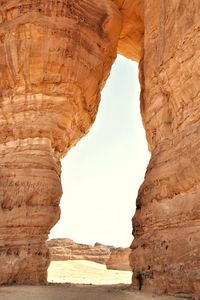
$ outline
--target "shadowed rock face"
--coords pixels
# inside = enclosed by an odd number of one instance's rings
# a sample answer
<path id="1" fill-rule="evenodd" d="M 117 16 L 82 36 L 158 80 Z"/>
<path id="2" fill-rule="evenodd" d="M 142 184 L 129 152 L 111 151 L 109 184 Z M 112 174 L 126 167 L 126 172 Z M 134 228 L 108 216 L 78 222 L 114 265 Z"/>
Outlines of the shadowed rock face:
<path id="1" fill-rule="evenodd" d="M 141 57 L 143 49 L 143 45 L 144 25 L 144 0 L 112 0 L 118 7 L 122 15 L 123 24 L 118 45 L 118 53 L 119 53 L 127 57 L 136 61 L 139 61 Z"/>
<path id="2" fill-rule="evenodd" d="M 49 262 L 49 257 L 45 242 L 51 228 L 59 218 L 59 202 L 62 192 L 60 182 L 60 160 L 79 139 L 87 133 L 96 116 L 100 97 L 100 92 L 107 78 L 117 50 L 128 57 L 140 61 L 141 101 L 141 110 L 148 143 L 152 155 L 143 184 L 138 193 L 136 214 L 133 219 L 133 228 L 134 240 L 130 260 L 133 271 L 133 286 L 148 290 L 159 292 L 200 296 L 200 217 L 199 184 L 200 180 L 199 155 L 199 96 L 200 92 L 199 79 L 199 28 L 200 0 L 183 1 L 145 0 L 80 0 L 75 1 L 37 0 L 0 0 L 0 126 L 0 191 L 1 195 L 0 258 L 1 266 L 0 283 L 34 283 L 46 281 L 46 272 Z"/>
<path id="3" fill-rule="evenodd" d="M 60 181 L 60 159 L 89 129 L 95 118 L 100 98 L 100 92 L 109 73 L 113 61 L 116 55 L 116 49 L 121 27 L 121 16 L 116 6 L 109 0 L 97 2 L 93 0 L 70 1 L 24 0 L 19 1 L 4 0 L 0 2 L 0 102 L 0 199 L 0 260 L 1 266 L 0 283 L 30 283 L 45 282 L 49 263 L 49 256 L 45 241 L 50 230 L 60 217 L 59 201 L 62 193 Z"/>

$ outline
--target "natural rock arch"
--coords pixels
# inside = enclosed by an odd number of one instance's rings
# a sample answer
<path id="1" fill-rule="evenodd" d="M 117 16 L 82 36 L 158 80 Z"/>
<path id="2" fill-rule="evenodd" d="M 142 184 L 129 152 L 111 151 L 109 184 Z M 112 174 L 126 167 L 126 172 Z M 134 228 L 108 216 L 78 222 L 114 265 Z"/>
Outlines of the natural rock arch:
<path id="1" fill-rule="evenodd" d="M 187 10 L 182 0 L 167 2 L 163 0 L 104 0 L 100 1 L 90 0 L 50 0 L 33 1 L 29 0 L 1 0 L 0 21 L 0 99 L 1 103 L 0 162 L 1 221 L 0 260 L 1 266 L 0 283 L 34 283 L 46 281 L 46 273 L 49 262 L 48 250 L 45 244 L 49 231 L 59 218 L 59 202 L 62 192 L 60 181 L 60 160 L 67 152 L 88 131 L 96 116 L 100 97 L 100 92 L 104 85 L 117 51 L 134 60 L 140 61 L 141 101 L 141 112 L 149 146 L 152 156 L 144 182 L 139 191 L 137 202 L 137 210 L 133 220 L 133 232 L 135 239 L 132 245 L 131 265 L 133 272 L 133 286 L 138 288 L 138 277 L 142 278 L 143 288 L 158 291 L 191 295 L 200 295 L 200 258 L 199 254 L 200 242 L 199 162 L 198 158 L 199 110 L 198 102 L 199 94 L 199 18 L 200 4 L 198 0 L 187 1 Z"/>

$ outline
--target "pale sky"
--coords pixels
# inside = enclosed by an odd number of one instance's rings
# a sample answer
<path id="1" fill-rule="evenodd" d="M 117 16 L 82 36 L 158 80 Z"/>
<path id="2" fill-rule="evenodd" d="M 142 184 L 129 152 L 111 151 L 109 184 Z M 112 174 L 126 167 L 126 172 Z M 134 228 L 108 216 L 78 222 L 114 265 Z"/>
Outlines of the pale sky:
<path id="1" fill-rule="evenodd" d="M 132 227 L 131 220 L 135 211 L 135 202 L 140 184 L 142 183 L 147 165 L 150 157 L 141 120 L 139 106 L 139 97 L 140 89 L 138 79 L 138 64 L 121 56 L 118 56 L 106 85 L 102 93 L 101 102 L 96 120 L 87 136 L 82 139 L 76 146 L 71 149 L 66 157 L 62 161 L 62 174 L 63 196 L 61 200 L 61 219 L 51 231 L 50 238 L 63 237 L 71 238 L 75 241 L 80 243 L 91 244 L 98 242 L 109 245 L 126 247 L 130 245 L 133 239 L 132 234 Z"/>

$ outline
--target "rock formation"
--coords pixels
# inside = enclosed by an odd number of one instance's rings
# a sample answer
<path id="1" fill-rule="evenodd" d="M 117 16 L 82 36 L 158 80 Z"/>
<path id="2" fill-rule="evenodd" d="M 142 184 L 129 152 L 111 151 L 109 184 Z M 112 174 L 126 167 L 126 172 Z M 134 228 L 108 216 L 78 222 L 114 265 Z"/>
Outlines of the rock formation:
<path id="1" fill-rule="evenodd" d="M 105 264 L 108 269 L 123 270 L 130 270 L 129 257 L 131 252 L 131 248 L 116 248 L 112 246 L 108 246 L 101 244 L 97 243 L 96 242 L 94 246 L 90 245 L 81 244 L 77 243 L 70 239 L 64 238 L 59 239 L 54 239 L 47 241 L 47 245 L 50 251 L 50 257 L 51 261 L 74 260 L 87 260 L 95 262 L 102 264 Z"/>
<path id="2" fill-rule="evenodd" d="M 54 239 L 47 241 L 47 245 L 50 251 L 50 257 L 52 261 L 73 260 L 88 260 L 99 263 L 104 264 L 106 264 L 109 258 L 110 254 L 110 248 L 103 245 L 94 245 L 96 246 L 81 244 L 75 243 L 73 240 L 64 238 L 62 239 Z"/>
<path id="3" fill-rule="evenodd" d="M 120 248 L 122 247 L 116 248 L 112 247 L 111 249 L 110 247 L 110 253 L 109 258 L 106 263 L 107 269 L 120 270 L 130 271 L 131 269 L 129 259 L 131 252 L 132 252 L 130 248 Z"/>
<path id="4" fill-rule="evenodd" d="M 122 15 L 123 24 L 118 44 L 118 53 L 119 53 L 127 57 L 136 61 L 139 61 L 141 57 L 143 49 L 142 48 L 143 43 L 144 27 L 144 0 L 112 0 L 118 7 Z"/>
<path id="5" fill-rule="evenodd" d="M 58 0 L 0 0 L 0 123 L 1 127 L 0 138 L 0 208 L 1 219 L 0 258 L 1 268 L 0 283 L 28 283 L 45 282 L 49 256 L 45 241 L 50 230 L 59 218 L 59 202 L 62 192 L 60 181 L 60 160 L 79 139 L 87 133 L 96 116 L 101 91 L 108 76 L 118 48 L 118 52 L 140 62 L 141 100 L 141 111 L 150 151 L 152 155 L 143 184 L 138 193 L 136 214 L 133 219 L 133 232 L 135 239 L 132 245 L 132 252 L 130 260 L 133 272 L 133 286 L 138 287 L 140 281 L 142 288 L 160 292 L 198 296 L 200 291 L 200 213 L 199 188 L 200 184 L 199 151 L 199 101 L 200 89 L 199 80 L 200 4 L 199 0 L 172 1 L 158 0 Z"/>
<path id="6" fill-rule="evenodd" d="M 1 219 L 0 256 L 1 271 L 0 276 L 0 283 L 29 283 L 46 282 L 49 259 L 48 249 L 45 244 L 49 231 L 60 217 L 59 201 L 62 193 L 60 181 L 60 160 L 66 153 L 89 129 L 95 118 L 100 98 L 100 92 L 108 75 L 112 64 L 116 56 L 118 40 L 121 28 L 121 15 L 116 6 L 109 0 L 102 1 L 90 0 L 73 1 L 39 0 L 0 0 L 0 9 L 0 123 L 1 127 L 0 138 L 0 208 Z"/>
<path id="7" fill-rule="evenodd" d="M 141 111 L 149 147 L 152 155 L 144 181 L 138 193 L 136 214 L 133 219 L 133 232 L 135 239 L 132 245 L 131 263 L 133 271 L 133 283 L 134 287 L 138 286 L 138 277 L 142 277 L 142 289 L 149 289 L 153 291 L 194 296 L 200 296 L 200 200 L 199 136 L 200 132 L 199 117 L 200 110 L 199 103 L 200 91 L 199 76 L 200 50 L 200 4 L 199 0 L 189 1 L 159 1 L 144 1 L 144 16 L 145 28 L 143 57 L 140 63 L 141 97 Z"/>

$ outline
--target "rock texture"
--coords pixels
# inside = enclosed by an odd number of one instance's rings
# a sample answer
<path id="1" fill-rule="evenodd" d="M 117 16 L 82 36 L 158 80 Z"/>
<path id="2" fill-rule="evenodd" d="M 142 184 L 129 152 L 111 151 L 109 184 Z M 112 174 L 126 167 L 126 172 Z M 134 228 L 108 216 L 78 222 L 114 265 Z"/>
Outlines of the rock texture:
<path id="1" fill-rule="evenodd" d="M 196 296 L 200 296 L 200 209 L 199 110 L 200 87 L 199 83 L 200 41 L 200 0 L 171 1 L 159 0 L 58 0 L 0 0 L 0 167 L 0 260 L 1 266 L 0 283 L 29 283 L 45 282 L 49 258 L 48 249 L 45 244 L 49 231 L 59 218 L 59 202 L 62 192 L 60 181 L 60 160 L 79 139 L 87 133 L 96 116 L 101 91 L 108 76 L 117 51 L 135 60 L 140 60 L 141 102 L 142 116 L 150 151 L 152 155 L 143 184 L 138 193 L 136 214 L 133 219 L 133 232 L 135 239 L 132 245 L 131 264 L 133 272 L 133 286 L 160 292 Z"/>
<path id="2" fill-rule="evenodd" d="M 144 0 L 112 0 L 118 7 L 122 15 L 123 23 L 122 29 L 118 45 L 118 53 L 122 54 L 131 59 L 138 61 L 140 60 L 142 53 L 143 46 L 144 24 Z"/>
<path id="3" fill-rule="evenodd" d="M 70 239 L 64 238 L 62 239 L 54 239 L 47 241 L 47 245 L 50 251 L 50 257 L 51 261 L 75 260 L 87 260 L 95 262 L 106 265 L 108 269 L 123 270 L 130 270 L 129 260 L 129 256 L 131 252 L 131 248 L 116 248 L 112 246 L 108 246 L 97 243 L 93 246 L 91 245 L 79 244 Z"/>
<path id="4" fill-rule="evenodd" d="M 60 181 L 60 160 L 66 153 L 89 129 L 95 118 L 100 98 L 100 92 L 108 75 L 113 61 L 116 55 L 117 44 L 121 28 L 121 16 L 115 4 L 108 0 L 99 1 L 93 0 L 69 1 L 45 0 L 0 0 L 0 107 L 0 205 L 0 261 L 1 265 L 0 284 L 7 283 L 34 283 L 46 281 L 49 258 L 48 249 L 45 244 L 49 231 L 59 218 L 60 213 L 59 202 L 62 192 Z"/>
<path id="5" fill-rule="evenodd" d="M 120 270 L 130 271 L 131 269 L 129 259 L 131 252 L 132 252 L 130 248 L 123 248 L 119 247 L 121 248 L 110 248 L 110 253 L 109 258 L 106 264 L 107 268 L 107 269 Z"/>
<path id="6" fill-rule="evenodd" d="M 0 145 L 0 263 L 1 267 L 0 278 L 0 283 L 46 282 L 46 272 L 49 262 L 48 248 L 44 244 L 48 236 L 48 232 L 58 219 L 60 214 L 59 205 L 59 200 L 62 192 L 60 182 L 60 166 L 58 161 L 54 155 L 49 139 L 41 138 L 29 138 L 22 140 L 17 140 L 8 142 Z M 3 108 L 12 110 L 12 105 Z M 8 123 L 12 121 L 8 115 Z M 13 130 L 17 124 L 13 123 Z"/>
<path id="7" fill-rule="evenodd" d="M 199 72 L 200 56 L 199 46 L 200 42 L 200 4 L 199 0 L 189 1 L 163 1 L 147 0 L 144 7 L 145 17 L 144 55 L 140 65 L 140 76 L 142 89 L 141 100 L 141 110 L 149 146 L 152 156 L 147 171 L 144 182 L 139 191 L 137 201 L 137 210 L 133 220 L 133 231 L 135 238 L 132 247 L 131 263 L 133 271 L 133 286 L 137 288 L 141 280 L 143 289 L 148 289 L 158 292 L 200 296 L 200 162 L 199 158 L 200 152 L 199 144 L 200 126 L 199 122 L 200 110 L 199 104 L 200 96 Z"/>
<path id="8" fill-rule="evenodd" d="M 63 238 L 65 239 L 53 239 L 47 242 L 47 246 L 49 247 L 50 253 L 50 257 L 52 261 L 73 260 L 88 260 L 99 263 L 104 264 L 106 264 L 108 259 L 109 259 L 110 253 L 110 248 L 103 245 L 96 245 L 94 246 L 82 244 L 78 244 L 73 241 L 73 240 Z"/>

